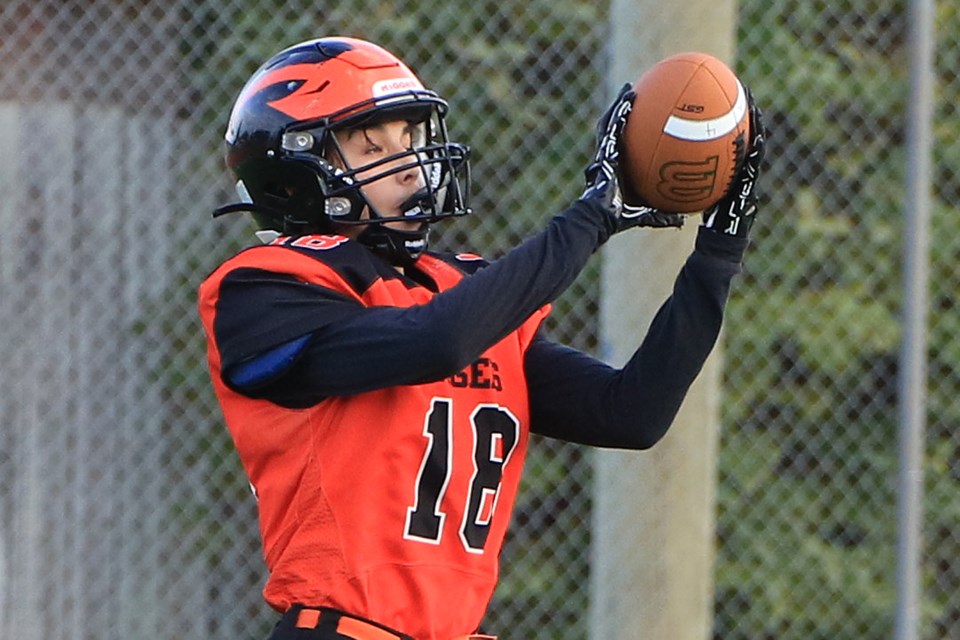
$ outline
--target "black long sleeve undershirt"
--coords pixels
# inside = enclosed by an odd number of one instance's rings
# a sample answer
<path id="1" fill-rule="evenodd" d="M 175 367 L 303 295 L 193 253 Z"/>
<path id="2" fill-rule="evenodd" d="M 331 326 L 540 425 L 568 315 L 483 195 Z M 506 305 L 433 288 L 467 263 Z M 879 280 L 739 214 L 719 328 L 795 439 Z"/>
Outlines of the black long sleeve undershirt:
<path id="1" fill-rule="evenodd" d="M 701 230 L 697 246 L 678 276 L 672 294 L 659 309 L 641 345 L 622 369 L 617 369 L 576 350 L 538 338 L 526 352 L 525 366 L 530 392 L 531 430 L 536 433 L 587 445 L 644 450 L 654 445 L 668 430 L 688 390 L 714 346 L 720 330 L 731 277 L 739 271 L 739 264 L 718 256 L 715 243 L 719 241 L 711 232 Z"/>
<path id="2" fill-rule="evenodd" d="M 588 203 L 578 202 L 537 234 L 499 260 L 462 280 L 456 287 L 435 296 L 428 304 L 407 308 L 358 308 L 339 320 L 317 329 L 307 346 L 287 372 L 269 384 L 247 391 L 252 395 L 302 407 L 330 396 L 347 395 L 384 387 L 435 381 L 456 373 L 521 324 L 530 314 L 562 293 L 609 234 L 607 217 Z M 739 271 L 739 260 L 747 242 L 700 230 L 695 250 L 677 278 L 674 293 L 660 309 L 641 347 L 621 371 L 589 356 L 538 337 L 527 352 L 525 367 L 531 394 L 532 431 L 575 442 L 612 447 L 647 448 L 667 431 L 685 394 L 713 346 L 718 334 L 731 277 Z"/>
<path id="3" fill-rule="evenodd" d="M 434 296 L 429 303 L 412 307 L 357 307 L 333 323 L 317 328 L 307 347 L 288 374 L 265 387 L 250 390 L 250 395 L 286 402 L 316 401 L 324 397 L 348 395 L 385 387 L 436 381 L 457 373 L 525 321 L 535 311 L 556 298 L 572 283 L 596 249 L 604 243 L 611 232 L 609 214 L 594 202 L 576 201 L 570 208 L 553 218 L 542 231 L 532 236 L 497 261 L 468 276 L 452 288 Z"/>

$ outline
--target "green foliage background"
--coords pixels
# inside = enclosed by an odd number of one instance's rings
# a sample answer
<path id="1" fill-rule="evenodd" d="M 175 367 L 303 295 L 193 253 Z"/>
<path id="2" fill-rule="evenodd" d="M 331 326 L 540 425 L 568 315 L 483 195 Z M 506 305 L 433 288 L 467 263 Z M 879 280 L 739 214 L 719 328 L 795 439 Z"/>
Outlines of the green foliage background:
<path id="1" fill-rule="evenodd" d="M 738 65 L 766 110 L 772 134 L 765 191 L 768 195 L 743 280 L 735 290 L 729 309 L 719 512 L 715 635 L 718 639 L 791 638 L 857 639 L 892 636 L 895 589 L 897 438 L 896 375 L 899 341 L 908 83 L 906 1 L 779 2 L 741 1 Z M 930 365 L 926 484 L 923 638 L 960 638 L 960 601 L 943 585 L 956 580 L 960 545 L 956 496 L 959 490 L 954 432 L 959 388 L 955 265 L 958 257 L 960 172 L 960 119 L 958 115 L 957 46 L 944 45 L 937 49 L 936 170 L 932 237 Z M 946 39 L 960 32 L 957 3 L 938 3 L 937 31 Z"/>

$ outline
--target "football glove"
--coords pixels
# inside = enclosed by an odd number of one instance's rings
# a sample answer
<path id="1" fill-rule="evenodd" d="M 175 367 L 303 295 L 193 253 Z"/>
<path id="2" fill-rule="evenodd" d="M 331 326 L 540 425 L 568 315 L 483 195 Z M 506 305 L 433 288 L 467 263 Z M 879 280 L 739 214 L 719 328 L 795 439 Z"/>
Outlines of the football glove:
<path id="1" fill-rule="evenodd" d="M 586 187 L 580 199 L 600 202 L 611 217 L 614 227 L 614 233 L 636 226 L 660 228 L 665 227 L 682 227 L 684 219 L 682 215 L 664 212 L 650 207 L 631 205 L 624 202 L 619 180 L 619 161 L 621 138 L 636 95 L 629 83 L 623 86 L 616 98 L 597 123 L 597 146 L 593 159 L 585 170 Z"/>
<path id="2" fill-rule="evenodd" d="M 765 140 L 766 132 L 763 124 L 761 110 L 756 105 L 751 92 L 747 89 L 751 137 L 742 166 L 734 178 L 726 195 L 714 205 L 703 211 L 703 226 L 721 234 L 743 238 L 747 237 L 754 222 L 758 207 L 758 199 L 755 193 L 755 187 L 760 171 L 765 151 Z"/>

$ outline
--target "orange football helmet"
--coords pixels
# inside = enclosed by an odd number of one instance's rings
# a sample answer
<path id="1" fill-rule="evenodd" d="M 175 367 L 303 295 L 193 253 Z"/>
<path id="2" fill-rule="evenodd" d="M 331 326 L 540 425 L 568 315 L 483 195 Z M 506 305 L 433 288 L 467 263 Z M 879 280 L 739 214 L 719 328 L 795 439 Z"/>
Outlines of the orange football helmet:
<path id="1" fill-rule="evenodd" d="M 404 63 L 382 47 L 356 38 L 334 37 L 306 41 L 283 50 L 266 61 L 245 84 L 233 107 L 226 132 L 226 164 L 237 180 L 237 190 L 242 202 L 219 208 L 214 215 L 238 211 L 250 211 L 260 227 L 289 235 L 331 231 L 334 223 L 368 225 L 359 239 L 395 263 L 415 259 L 425 248 L 431 221 L 469 213 L 469 148 L 449 140 L 445 122 L 448 104 L 434 92 L 427 89 Z M 348 166 L 333 131 L 392 118 L 424 123 L 425 134 L 415 147 L 362 167 Z M 402 215 L 385 216 L 366 200 L 360 188 L 372 181 L 415 167 L 422 171 L 424 187 L 404 205 Z M 393 220 L 422 220 L 418 231 L 398 231 L 382 224 Z M 370 208 L 369 219 L 360 219 L 365 208 Z M 330 154 L 340 154 L 335 163 Z"/>

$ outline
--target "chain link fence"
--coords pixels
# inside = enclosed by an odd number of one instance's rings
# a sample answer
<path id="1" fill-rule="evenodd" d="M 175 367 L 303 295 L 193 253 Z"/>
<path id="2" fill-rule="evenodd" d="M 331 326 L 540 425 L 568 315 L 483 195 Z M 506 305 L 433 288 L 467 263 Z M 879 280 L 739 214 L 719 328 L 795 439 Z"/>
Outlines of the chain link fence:
<path id="1" fill-rule="evenodd" d="M 211 392 L 195 305 L 195 286 L 219 261 L 252 239 L 245 219 L 210 221 L 209 211 L 233 197 L 220 157 L 224 121 L 237 91 L 259 63 L 284 45 L 320 35 L 357 35 L 396 51 L 452 104 L 451 134 L 474 147 L 475 216 L 438 230 L 442 247 L 471 247 L 496 258 L 578 195 L 604 85 L 608 5 L 580 0 L 530 0 L 524 3 L 360 0 L 350 3 L 291 0 L 4 0 L 0 16 L 0 361 L 0 636 L 29 638 L 266 638 L 274 619 L 259 597 L 264 575 L 252 498 Z M 742 0 L 739 11 L 737 69 L 763 104 L 772 130 L 763 212 L 744 274 L 734 288 L 727 322 L 718 516 L 714 636 L 721 640 L 889 638 L 895 604 L 896 404 L 907 87 L 906 0 Z M 960 248 L 960 8 L 955 1 L 937 2 L 937 93 L 922 615 L 924 640 L 960 639 L 960 317 L 956 310 Z M 513 638 L 586 639 L 592 482 L 588 451 L 538 438 L 533 444 L 511 534 L 503 554 L 503 576 L 485 626 Z M 557 303 L 548 329 L 556 339 L 596 352 L 598 260 Z"/>

